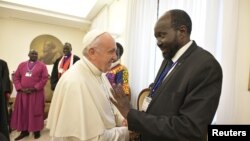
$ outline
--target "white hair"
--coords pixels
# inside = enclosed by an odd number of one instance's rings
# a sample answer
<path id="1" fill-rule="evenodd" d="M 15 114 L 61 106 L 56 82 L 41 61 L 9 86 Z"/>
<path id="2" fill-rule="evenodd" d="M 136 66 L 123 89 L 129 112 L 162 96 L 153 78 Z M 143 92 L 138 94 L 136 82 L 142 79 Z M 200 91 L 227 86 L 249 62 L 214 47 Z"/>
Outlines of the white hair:
<path id="1" fill-rule="evenodd" d="M 85 57 L 87 51 L 91 48 L 94 47 L 90 45 L 95 41 L 96 38 L 105 33 L 106 33 L 106 31 L 94 29 L 94 30 L 89 31 L 84 37 L 82 43 L 83 41 L 83 48 L 82 53 Z"/>

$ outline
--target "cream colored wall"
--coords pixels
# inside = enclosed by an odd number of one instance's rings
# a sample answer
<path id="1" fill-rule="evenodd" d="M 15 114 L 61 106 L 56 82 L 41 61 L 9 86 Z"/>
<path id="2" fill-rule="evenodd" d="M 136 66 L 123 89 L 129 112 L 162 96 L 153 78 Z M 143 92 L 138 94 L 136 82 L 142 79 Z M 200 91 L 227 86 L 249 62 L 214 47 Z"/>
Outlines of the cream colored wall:
<path id="1" fill-rule="evenodd" d="M 73 49 L 73 53 L 81 57 L 81 52 L 82 38 L 84 34 L 84 32 L 79 29 L 61 26 L 47 24 L 18 19 L 9 18 L 5 19 L 0 19 L 0 41 L 1 45 L 0 50 L 0 58 L 1 58 L 7 61 L 9 68 L 10 72 L 14 71 L 17 67 L 20 62 L 28 59 L 28 53 L 31 41 L 36 37 L 43 34 L 49 34 L 54 36 L 58 38 L 62 43 L 66 42 L 70 42 L 72 45 Z M 51 73 L 52 67 L 52 65 L 47 65 L 49 73 Z"/>
<path id="2" fill-rule="evenodd" d="M 250 1 L 248 0 L 240 0 L 238 27 L 238 35 L 237 52 L 234 52 L 237 54 L 237 58 L 236 63 L 237 61 L 236 68 L 236 80 L 235 93 L 236 95 L 235 100 L 236 108 L 231 110 L 235 110 L 236 115 L 235 116 L 235 123 L 240 124 L 249 124 L 250 122 L 250 109 L 249 111 L 250 103 L 250 93 L 248 90 L 249 77 L 250 65 L 250 13 L 250 8 L 249 10 L 250 5 Z"/>

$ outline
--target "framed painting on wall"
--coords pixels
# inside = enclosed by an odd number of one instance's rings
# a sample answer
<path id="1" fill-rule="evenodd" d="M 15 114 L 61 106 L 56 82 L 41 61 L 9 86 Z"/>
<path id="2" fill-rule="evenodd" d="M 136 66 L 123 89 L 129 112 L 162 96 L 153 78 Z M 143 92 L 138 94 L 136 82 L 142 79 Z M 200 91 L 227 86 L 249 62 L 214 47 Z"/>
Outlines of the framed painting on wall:
<path id="1" fill-rule="evenodd" d="M 38 51 L 38 60 L 42 61 L 43 62 L 47 65 L 50 65 L 54 63 L 57 59 L 63 55 L 63 45 L 61 41 L 56 37 L 48 34 L 44 34 L 36 37 L 32 40 L 30 47 L 30 49 L 36 49 L 34 50 Z"/>

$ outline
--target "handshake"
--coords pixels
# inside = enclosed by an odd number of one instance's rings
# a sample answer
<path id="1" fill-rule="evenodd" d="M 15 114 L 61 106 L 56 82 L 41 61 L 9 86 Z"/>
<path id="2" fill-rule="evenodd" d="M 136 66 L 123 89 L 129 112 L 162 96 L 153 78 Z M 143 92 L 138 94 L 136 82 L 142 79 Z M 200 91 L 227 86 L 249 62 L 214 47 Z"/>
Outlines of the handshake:
<path id="1" fill-rule="evenodd" d="M 129 141 L 140 141 L 140 134 L 136 132 L 132 131 L 129 131 Z M 122 122 L 122 126 L 128 126 L 127 120 L 125 118 Z"/>

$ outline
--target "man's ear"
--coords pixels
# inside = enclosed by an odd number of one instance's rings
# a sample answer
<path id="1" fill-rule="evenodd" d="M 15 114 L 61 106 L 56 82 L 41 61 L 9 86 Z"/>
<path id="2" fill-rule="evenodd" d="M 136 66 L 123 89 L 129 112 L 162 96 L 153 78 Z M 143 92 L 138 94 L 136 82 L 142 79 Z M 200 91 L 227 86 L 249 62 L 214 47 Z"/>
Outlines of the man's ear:
<path id="1" fill-rule="evenodd" d="M 93 55 L 95 53 L 95 49 L 94 48 L 90 48 L 88 51 L 89 56 L 90 55 Z"/>
<path id="2" fill-rule="evenodd" d="M 178 29 L 177 32 L 178 36 L 182 39 L 184 38 L 187 33 L 187 29 L 185 25 L 181 25 Z"/>
<path id="3" fill-rule="evenodd" d="M 187 27 L 184 25 L 182 25 L 177 29 L 181 32 L 187 32 Z"/>
<path id="4" fill-rule="evenodd" d="M 89 58 L 92 60 L 94 58 L 96 51 L 94 48 L 89 48 L 91 49 L 88 49 L 87 53 Z"/>

